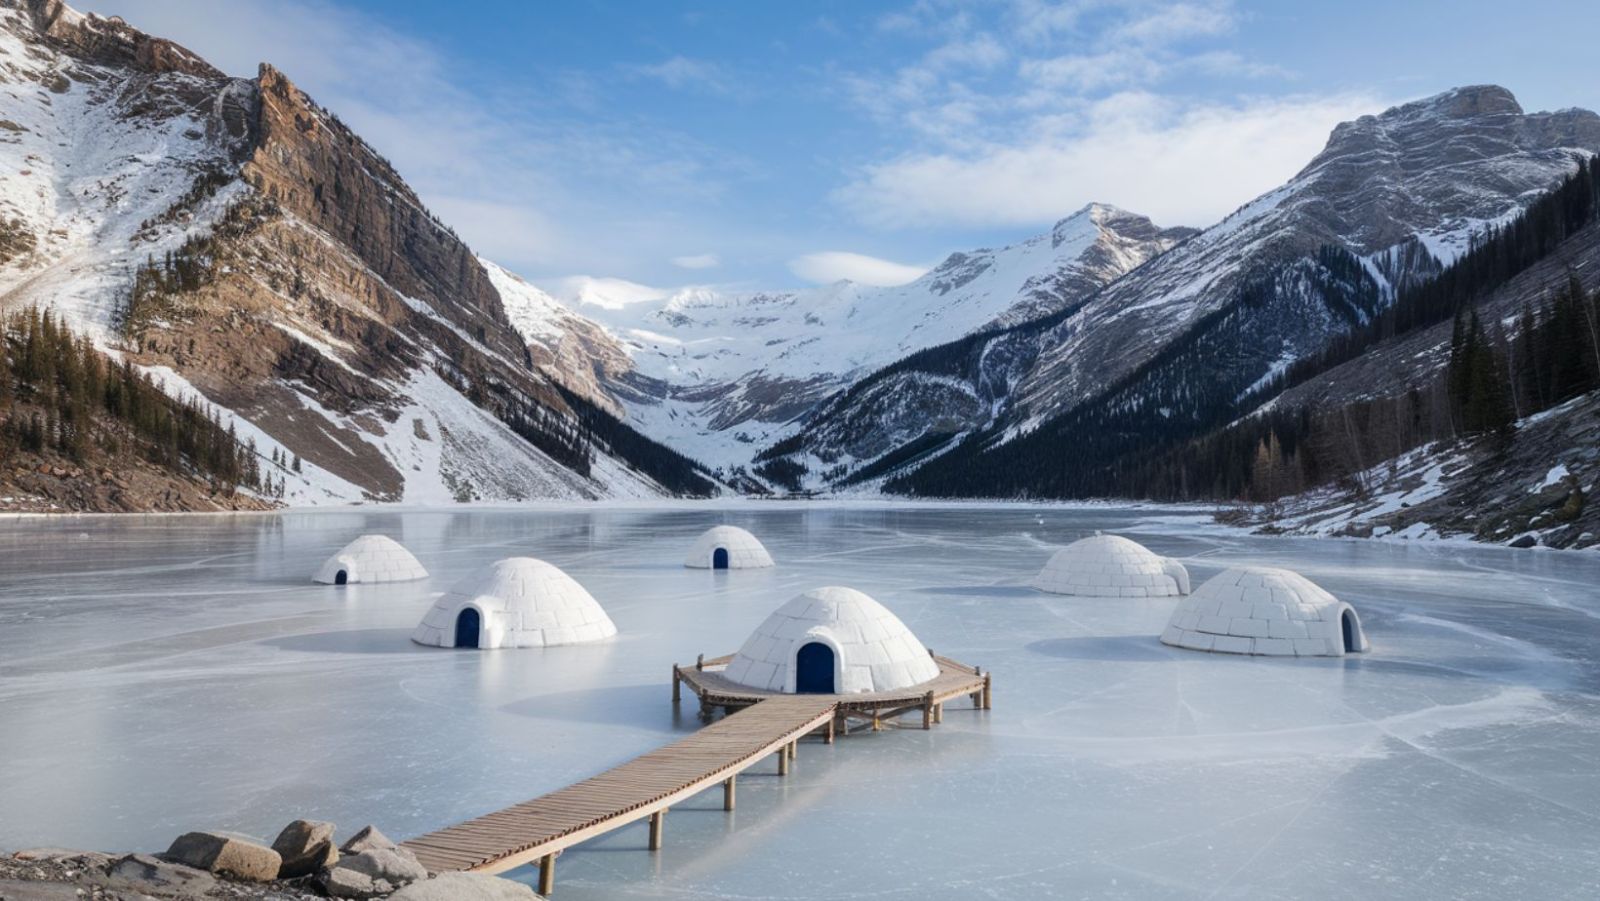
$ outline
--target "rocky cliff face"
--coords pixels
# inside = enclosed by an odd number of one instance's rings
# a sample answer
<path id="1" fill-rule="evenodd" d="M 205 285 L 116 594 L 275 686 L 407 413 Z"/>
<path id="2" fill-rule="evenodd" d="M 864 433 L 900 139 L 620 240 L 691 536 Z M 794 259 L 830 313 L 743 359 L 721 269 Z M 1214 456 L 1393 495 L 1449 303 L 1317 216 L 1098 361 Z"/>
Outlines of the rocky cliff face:
<path id="1" fill-rule="evenodd" d="M 470 249 L 432 215 L 383 157 L 268 64 L 251 80 L 229 78 L 178 45 L 142 34 L 122 22 L 78 13 L 54 0 L 30 0 L 24 9 L 0 9 L 0 41 L 9 87 L 0 157 L 22 175 L 0 188 L 0 220 L 24 238 L 0 272 L 0 306 L 42 305 L 55 309 L 109 350 L 164 377 L 174 393 L 198 392 L 216 405 L 269 456 L 303 460 L 300 471 L 284 470 L 287 501 L 304 503 L 367 498 L 415 501 L 640 495 L 709 487 L 685 460 L 606 426 L 606 415 L 563 393 L 547 372 L 534 367 L 524 340 L 508 320 L 499 291 Z"/>
<path id="2" fill-rule="evenodd" d="M 1284 187 L 1269 192 L 1131 277 L 1121 280 L 1045 337 L 1038 365 L 1019 384 L 1015 405 L 1019 419 L 1042 420 L 1079 405 L 1147 363 L 1172 340 L 1239 299 L 1241 286 L 1252 279 L 1270 278 L 1276 268 L 1315 258 L 1322 247 L 1335 246 L 1363 259 L 1408 257 L 1396 251 L 1415 239 L 1442 263 L 1463 250 L 1473 231 L 1515 213 L 1530 195 L 1551 187 L 1600 146 L 1600 115 L 1581 110 L 1526 114 L 1502 87 L 1467 87 L 1337 126 L 1323 152 Z M 1264 347 L 1257 365 L 1261 376 L 1284 354 L 1299 355 L 1320 345 L 1328 336 L 1310 333 L 1284 347 Z M 1385 280 L 1407 277 L 1393 270 Z"/>

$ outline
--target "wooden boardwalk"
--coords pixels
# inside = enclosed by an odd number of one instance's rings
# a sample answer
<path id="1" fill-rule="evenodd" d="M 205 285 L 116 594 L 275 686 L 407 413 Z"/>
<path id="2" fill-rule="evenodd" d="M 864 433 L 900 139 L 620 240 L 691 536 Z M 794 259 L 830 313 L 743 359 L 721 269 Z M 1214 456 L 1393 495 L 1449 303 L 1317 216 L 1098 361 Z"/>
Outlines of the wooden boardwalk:
<path id="1" fill-rule="evenodd" d="M 733 809 L 735 776 L 773 753 L 779 754 L 779 772 L 786 773 L 798 739 L 823 728 L 830 731 L 838 699 L 821 695 L 791 695 L 771 699 L 705 727 L 675 743 L 646 754 L 589 779 L 514 806 L 401 843 L 431 872 L 462 870 L 497 873 L 534 862 L 541 864 L 540 891 L 548 895 L 553 887 L 555 854 L 570 846 L 647 817 L 651 819 L 650 848 L 659 849 L 667 808 L 721 782 L 725 809 Z"/>
<path id="2" fill-rule="evenodd" d="M 941 670 L 937 678 L 903 691 L 861 693 L 848 695 L 786 694 L 758 691 L 733 683 L 720 674 L 729 658 L 702 660 L 693 667 L 673 667 L 673 702 L 680 700 L 680 684 L 688 684 L 699 698 L 704 715 L 720 707 L 731 714 L 669 745 L 647 753 L 589 779 L 521 803 L 402 843 L 430 872 L 463 871 L 498 873 L 536 862 L 540 867 L 539 891 L 547 896 L 553 891 L 555 858 L 566 848 L 643 819 L 650 819 L 649 848 L 657 851 L 662 845 L 665 814 L 670 807 L 719 784 L 723 787 L 725 811 L 734 809 L 736 776 L 775 753 L 780 775 L 786 775 L 801 738 L 820 731 L 830 743 L 839 727 L 847 729 L 852 719 L 880 728 L 881 722 L 920 709 L 923 729 L 941 721 L 945 701 L 967 695 L 979 709 L 990 706 L 990 677 L 973 667 L 935 656 Z"/>

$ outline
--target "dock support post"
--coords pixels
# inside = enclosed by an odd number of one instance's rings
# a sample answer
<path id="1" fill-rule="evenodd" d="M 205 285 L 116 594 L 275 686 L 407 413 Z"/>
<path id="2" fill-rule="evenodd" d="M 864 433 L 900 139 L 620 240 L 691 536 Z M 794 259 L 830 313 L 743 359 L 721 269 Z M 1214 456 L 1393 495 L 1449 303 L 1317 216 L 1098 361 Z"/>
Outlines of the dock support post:
<path id="1" fill-rule="evenodd" d="M 934 704 L 933 718 L 935 724 L 942 724 L 943 718 L 943 702 Z"/>
<path id="2" fill-rule="evenodd" d="M 786 747 L 782 747 L 777 751 L 778 759 L 778 774 L 785 777 L 789 772 L 789 756 Z"/>
<path id="3" fill-rule="evenodd" d="M 555 861 L 556 855 L 552 853 L 540 857 L 538 890 L 539 894 L 548 897 L 553 894 L 555 871 Z"/>
<path id="4" fill-rule="evenodd" d="M 736 776 L 730 776 L 723 782 L 724 792 L 724 811 L 732 811 L 735 809 L 736 791 Z"/>
<path id="5" fill-rule="evenodd" d="M 934 721 L 934 706 L 933 693 L 931 690 L 924 696 L 923 715 L 923 721 L 922 728 L 929 731 Z"/>
<path id="6" fill-rule="evenodd" d="M 672 677 L 672 701 L 675 705 L 679 703 L 681 699 L 681 679 L 678 666 L 674 663 Z"/>
<path id="7" fill-rule="evenodd" d="M 663 839 L 665 808 L 651 814 L 649 824 L 649 851 L 659 851 L 662 847 Z"/>
<path id="8" fill-rule="evenodd" d="M 982 702 L 982 708 L 986 710 L 991 709 L 992 697 L 992 683 L 991 678 L 992 674 L 985 674 L 983 679 Z"/>
<path id="9" fill-rule="evenodd" d="M 837 717 L 831 719 L 827 722 L 824 740 L 826 744 L 831 744 L 834 742 Z"/>
<path id="10" fill-rule="evenodd" d="M 788 756 L 790 761 L 794 761 L 797 757 L 798 739 L 790 742 L 788 746 Z"/>

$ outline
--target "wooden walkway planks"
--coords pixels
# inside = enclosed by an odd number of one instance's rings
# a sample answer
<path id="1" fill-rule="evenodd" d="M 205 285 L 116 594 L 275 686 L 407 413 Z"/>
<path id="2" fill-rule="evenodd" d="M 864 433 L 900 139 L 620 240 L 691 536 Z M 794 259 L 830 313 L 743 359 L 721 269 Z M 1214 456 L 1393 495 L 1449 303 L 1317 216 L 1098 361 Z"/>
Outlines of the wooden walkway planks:
<path id="1" fill-rule="evenodd" d="M 839 700 L 834 696 L 786 695 L 769 698 L 705 727 L 675 743 L 650 752 L 589 779 L 505 809 L 401 843 L 431 872 L 466 870 L 497 873 L 542 859 L 577 843 L 658 813 L 675 803 L 722 782 L 766 757 L 831 722 Z M 659 820 L 652 820 L 652 844 L 659 839 Z"/>

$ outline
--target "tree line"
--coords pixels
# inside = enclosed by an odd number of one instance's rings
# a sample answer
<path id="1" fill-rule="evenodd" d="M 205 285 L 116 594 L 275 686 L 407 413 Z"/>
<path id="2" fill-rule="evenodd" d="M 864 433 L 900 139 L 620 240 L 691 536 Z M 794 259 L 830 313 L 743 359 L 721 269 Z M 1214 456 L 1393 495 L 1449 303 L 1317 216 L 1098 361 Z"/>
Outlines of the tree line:
<path id="1" fill-rule="evenodd" d="M 972 433 L 930 463 L 891 479 L 885 490 L 925 495 L 1037 497 L 1133 496 L 1172 500 L 1227 499 L 1271 500 L 1333 481 L 1359 486 L 1368 468 L 1433 441 L 1487 434 L 1507 435 L 1514 421 L 1600 387 L 1600 297 L 1586 294 L 1575 277 L 1537 306 L 1524 309 L 1514 329 L 1479 321 L 1473 307 L 1600 218 L 1600 158 L 1591 158 L 1559 186 L 1530 205 L 1514 220 L 1485 232 L 1460 259 L 1434 276 L 1409 280 L 1386 308 L 1349 252 L 1328 247 L 1315 259 L 1319 293 L 1350 328 L 1322 352 L 1243 392 L 1232 349 L 1267 336 L 1240 333 L 1238 313 L 1267 303 L 1285 289 L 1271 278 L 1247 279 L 1236 304 L 1222 308 L 1102 395 L 1024 435 L 1004 442 L 998 434 Z M 1448 365 L 1440 376 L 1400 396 L 1355 402 L 1330 410 L 1248 411 L 1261 401 L 1363 353 L 1380 342 L 1455 318 Z"/>
<path id="2" fill-rule="evenodd" d="M 224 489 L 264 487 L 258 454 L 251 443 L 240 441 L 232 426 L 223 427 L 218 415 L 195 398 L 174 400 L 151 379 L 127 362 L 113 363 L 86 338 L 77 335 L 54 314 L 31 309 L 0 318 L 0 465 L 7 465 L 20 454 L 58 458 L 80 465 L 98 462 L 113 464 L 132 454 L 175 473 L 203 478 Z"/>

